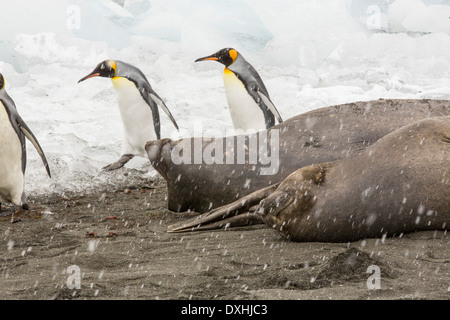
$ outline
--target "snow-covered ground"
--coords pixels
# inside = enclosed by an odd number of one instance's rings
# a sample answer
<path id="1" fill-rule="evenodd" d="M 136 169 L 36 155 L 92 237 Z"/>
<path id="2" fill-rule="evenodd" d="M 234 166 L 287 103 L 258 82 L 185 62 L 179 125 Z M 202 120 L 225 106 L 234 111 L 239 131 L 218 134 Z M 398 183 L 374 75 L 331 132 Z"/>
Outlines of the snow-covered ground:
<path id="1" fill-rule="evenodd" d="M 100 168 L 120 158 L 122 126 L 111 81 L 104 78 L 96 78 L 77 84 L 79 79 L 90 72 L 103 59 L 117 59 L 133 64 L 144 72 L 155 90 L 166 102 L 180 127 L 179 133 L 162 111 L 162 137 L 178 138 L 192 135 L 197 128 L 221 130 L 226 135 L 232 128 L 223 86 L 221 65 L 214 62 L 193 63 L 195 59 L 212 53 L 224 47 L 235 47 L 259 71 L 274 102 L 284 119 L 316 108 L 353 101 L 386 98 L 417 98 L 450 99 L 450 0 L 444 0 L 301 0 L 232 0 L 222 1 L 200 0 L 65 0 L 13 1 L 1 0 L 0 22 L 0 71 L 6 79 L 6 89 L 15 101 L 21 115 L 36 135 L 50 163 L 53 179 L 48 178 L 37 153 L 31 144 L 27 143 L 28 161 L 26 176 L 27 194 L 84 190 L 97 187 L 118 179 L 118 172 L 102 172 Z M 134 158 L 125 166 L 154 173 L 146 158 Z"/>

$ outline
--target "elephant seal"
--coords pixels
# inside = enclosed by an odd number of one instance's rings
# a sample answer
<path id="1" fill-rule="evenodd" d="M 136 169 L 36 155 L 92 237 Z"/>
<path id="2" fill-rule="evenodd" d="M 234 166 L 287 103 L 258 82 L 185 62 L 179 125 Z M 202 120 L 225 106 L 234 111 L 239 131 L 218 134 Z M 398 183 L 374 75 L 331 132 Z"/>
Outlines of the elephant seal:
<path id="1" fill-rule="evenodd" d="M 145 147 L 151 164 L 166 181 L 168 193 L 168 210 L 180 212 L 190 210 L 203 213 L 232 202 L 252 192 L 281 181 L 297 169 L 312 164 L 332 161 L 350 156 L 366 148 L 388 133 L 414 121 L 434 116 L 450 115 L 449 101 L 441 100 L 381 100 L 357 102 L 322 108 L 298 115 L 266 130 L 253 134 L 212 139 L 199 137 L 187 138 L 176 141 L 165 139 L 148 142 Z M 205 154 L 213 154 L 214 161 L 204 161 L 201 156 Z M 195 160 L 195 148 L 199 149 L 200 158 Z M 256 154 L 251 152 L 256 144 L 260 144 Z M 270 150 L 271 157 L 264 156 L 264 149 Z M 243 155 L 244 161 L 239 161 L 239 150 Z M 184 148 L 185 153 L 178 150 Z M 178 159 L 173 159 L 175 153 Z"/>
<path id="2" fill-rule="evenodd" d="M 422 230 L 448 230 L 450 226 L 450 115 L 425 119 L 409 124 L 382 137 L 377 142 L 356 154 L 344 159 L 306 166 L 292 173 L 280 183 L 257 191 L 231 204 L 220 208 L 210 213 L 183 223 L 169 227 L 169 232 L 196 230 L 198 225 L 205 230 L 211 220 L 213 227 L 225 226 L 223 219 L 231 216 L 227 221 L 240 220 L 247 220 L 258 215 L 266 225 L 272 228 L 284 238 L 295 241 L 339 242 L 353 241 L 361 239 L 395 235 Z M 236 216 L 240 212 L 246 212 Z"/>

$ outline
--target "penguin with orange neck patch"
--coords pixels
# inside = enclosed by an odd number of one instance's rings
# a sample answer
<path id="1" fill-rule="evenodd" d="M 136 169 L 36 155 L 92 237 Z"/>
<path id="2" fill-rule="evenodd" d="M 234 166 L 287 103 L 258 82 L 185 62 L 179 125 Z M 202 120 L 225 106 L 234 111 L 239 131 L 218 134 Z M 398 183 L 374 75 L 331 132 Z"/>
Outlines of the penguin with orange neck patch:
<path id="1" fill-rule="evenodd" d="M 111 78 L 115 90 L 120 113 L 122 119 L 124 130 L 121 159 L 103 168 L 106 171 L 114 170 L 122 167 L 131 159 L 135 156 L 148 157 L 144 148 L 148 141 L 160 139 L 160 119 L 158 107 L 162 108 L 177 129 L 179 129 L 177 124 L 171 113 L 161 98 L 152 88 L 144 74 L 137 68 L 127 63 L 115 60 L 105 60 L 97 65 L 93 71 L 78 81 L 79 82 L 86 80 L 93 77 L 102 77 Z"/>
<path id="2" fill-rule="evenodd" d="M 232 48 L 225 48 L 213 54 L 196 60 L 194 62 L 211 60 L 221 62 L 225 67 L 223 77 L 230 113 L 235 130 L 244 130 L 242 131 L 255 130 L 257 131 L 269 128 L 275 125 L 275 116 L 280 124 L 283 121 L 278 111 L 270 99 L 268 92 L 261 78 L 253 66 L 246 61 L 242 55 Z"/>

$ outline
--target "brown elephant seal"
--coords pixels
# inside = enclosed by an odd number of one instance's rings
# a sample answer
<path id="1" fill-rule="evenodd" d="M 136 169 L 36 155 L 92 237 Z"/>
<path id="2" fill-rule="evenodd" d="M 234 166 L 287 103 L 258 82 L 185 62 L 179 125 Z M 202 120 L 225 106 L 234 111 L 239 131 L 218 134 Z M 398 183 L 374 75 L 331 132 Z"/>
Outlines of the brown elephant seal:
<path id="1" fill-rule="evenodd" d="M 226 139 L 188 138 L 175 141 L 165 139 L 147 142 L 146 149 L 150 162 L 166 181 L 168 192 L 168 209 L 172 211 L 185 211 L 190 210 L 202 213 L 234 201 L 252 192 L 281 181 L 297 169 L 311 164 L 332 161 L 350 156 L 372 144 L 386 134 L 414 121 L 434 116 L 450 115 L 449 101 L 440 100 L 378 100 L 352 103 L 318 109 L 293 117 L 269 129 L 250 135 L 227 137 Z M 262 143 L 264 148 L 265 141 L 267 150 L 272 152 L 267 156 L 258 149 L 256 156 L 250 152 L 255 143 Z M 201 156 L 205 154 L 214 155 L 213 163 L 205 161 Z M 174 153 L 177 159 L 173 159 Z"/>
<path id="2" fill-rule="evenodd" d="M 283 237 L 295 241 L 344 242 L 367 238 L 398 235 L 421 230 L 447 230 L 450 226 L 450 115 L 425 119 L 407 125 L 380 138 L 377 142 L 356 154 L 344 159 L 306 166 L 294 172 L 276 186 L 272 186 L 255 192 L 227 206 L 222 207 L 200 218 L 169 227 L 169 231 L 174 232 L 193 230 L 199 225 L 206 229 L 210 220 L 213 227 L 224 226 L 223 218 L 231 216 L 228 221 L 248 219 L 252 216 L 259 216 L 265 224 L 272 228 Z M 247 211 L 239 215 L 233 215 Z"/>

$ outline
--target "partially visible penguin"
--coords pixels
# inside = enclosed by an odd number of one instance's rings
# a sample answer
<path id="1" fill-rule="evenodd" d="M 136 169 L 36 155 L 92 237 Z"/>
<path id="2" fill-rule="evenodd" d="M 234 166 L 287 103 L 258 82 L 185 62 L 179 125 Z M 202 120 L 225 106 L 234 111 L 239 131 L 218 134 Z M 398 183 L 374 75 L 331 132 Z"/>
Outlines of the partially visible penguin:
<path id="1" fill-rule="evenodd" d="M 270 99 L 268 92 L 260 76 L 251 64 L 249 64 L 239 52 L 232 48 L 225 48 L 213 54 L 196 60 L 194 62 L 209 60 L 217 61 L 225 65 L 223 77 L 230 112 L 235 130 L 255 130 L 257 131 L 269 128 L 275 125 L 275 116 L 280 123 L 283 121 L 278 111 Z"/>
<path id="2" fill-rule="evenodd" d="M 146 142 L 154 140 L 160 139 L 160 119 L 158 107 L 161 107 L 171 120 L 178 131 L 178 125 L 164 102 L 152 88 L 144 74 L 137 68 L 127 63 L 116 60 L 105 60 L 97 65 L 95 69 L 89 74 L 82 78 L 78 82 L 97 76 L 111 78 L 115 90 L 121 117 L 123 122 L 124 132 L 121 157 L 119 160 L 103 168 L 106 171 L 114 170 L 122 167 L 131 159 L 135 156 L 148 157 L 144 148 Z"/>
<path id="3" fill-rule="evenodd" d="M 25 209 L 29 208 L 24 190 L 24 176 L 26 165 L 26 148 L 25 137 L 30 140 L 38 152 L 43 162 L 49 177 L 51 177 L 49 166 L 45 156 L 35 136 L 18 113 L 15 103 L 5 90 L 5 80 L 2 74 L 0 74 L 0 202 L 10 202 Z"/>

